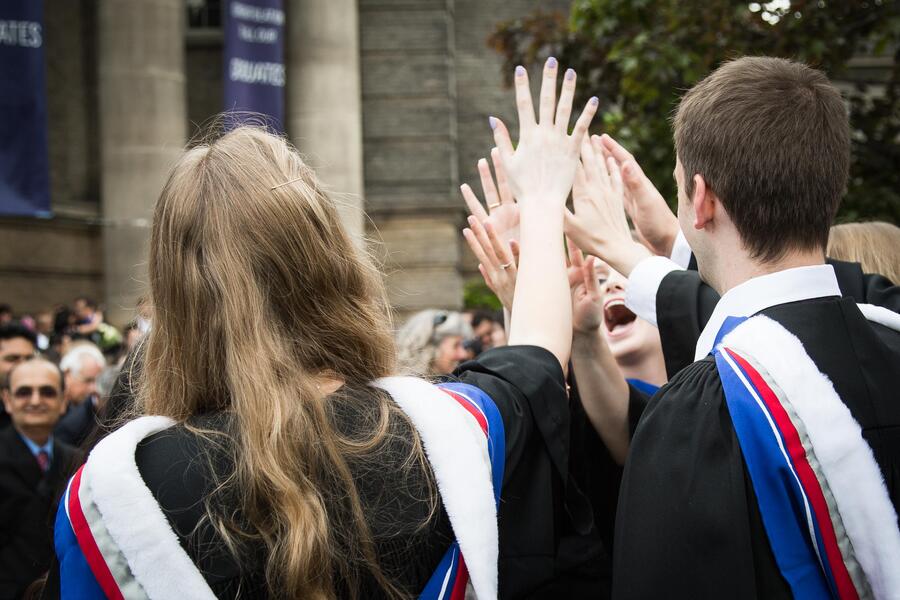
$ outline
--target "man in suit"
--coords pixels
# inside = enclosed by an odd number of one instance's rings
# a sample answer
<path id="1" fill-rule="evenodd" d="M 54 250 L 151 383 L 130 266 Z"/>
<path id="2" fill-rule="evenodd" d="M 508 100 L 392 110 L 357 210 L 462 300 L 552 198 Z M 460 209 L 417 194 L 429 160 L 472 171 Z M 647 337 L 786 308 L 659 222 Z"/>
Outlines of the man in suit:
<path id="1" fill-rule="evenodd" d="M 52 554 L 52 524 L 58 501 L 76 456 L 73 448 L 54 439 L 53 431 L 66 406 L 63 390 L 63 375 L 56 365 L 42 358 L 33 357 L 16 365 L 9 374 L 7 384 L 2 393 L 4 406 L 11 418 L 11 426 L 0 431 L 0 598 L 15 598 L 21 596 L 30 583 L 41 576 L 48 568 Z"/>
<path id="2" fill-rule="evenodd" d="M 65 377 L 65 391 L 68 410 L 58 424 L 55 432 L 58 439 L 72 446 L 79 447 L 97 425 L 97 417 L 100 406 L 100 399 L 97 392 L 97 379 L 106 365 L 105 357 L 95 345 L 87 342 L 79 342 L 72 347 L 61 360 L 60 365 Z"/>

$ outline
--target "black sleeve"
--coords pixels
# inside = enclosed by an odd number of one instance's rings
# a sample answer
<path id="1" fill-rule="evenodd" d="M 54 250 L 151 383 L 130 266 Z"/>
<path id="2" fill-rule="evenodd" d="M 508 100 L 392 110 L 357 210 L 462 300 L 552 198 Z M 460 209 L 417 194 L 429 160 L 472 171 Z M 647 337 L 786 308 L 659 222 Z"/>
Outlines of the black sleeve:
<path id="1" fill-rule="evenodd" d="M 755 553 L 757 535 L 751 522 L 742 456 L 725 402 L 722 386 L 713 360 L 709 358 L 687 367 L 651 400 L 634 435 L 621 486 L 615 534 L 613 598 L 646 598 L 658 596 L 661 589 L 671 598 L 703 598 L 722 597 L 748 599 L 759 597 L 760 586 L 756 571 L 761 559 Z"/>
<path id="2" fill-rule="evenodd" d="M 667 374 L 670 379 L 682 369 L 694 362 L 695 347 L 701 332 L 710 318 L 714 309 L 720 298 L 717 292 L 702 280 L 698 272 L 679 270 L 668 273 L 661 282 L 656 299 L 657 322 L 666 366 Z"/>
<path id="3" fill-rule="evenodd" d="M 557 359 L 546 349 L 533 346 L 507 346 L 487 351 L 476 359 L 462 364 L 454 374 L 460 381 L 478 387 L 491 397 L 497 406 L 503 419 L 506 442 L 506 456 L 504 483 L 509 482 L 522 462 L 523 452 L 534 436 L 541 436 L 548 449 L 554 466 L 565 479 L 568 471 L 569 425 L 569 408 L 563 371 Z"/>
<path id="4" fill-rule="evenodd" d="M 858 302 L 861 302 L 883 307 L 895 312 L 900 313 L 900 286 L 895 285 L 884 276 L 877 274 L 863 274 L 864 299 Z"/>

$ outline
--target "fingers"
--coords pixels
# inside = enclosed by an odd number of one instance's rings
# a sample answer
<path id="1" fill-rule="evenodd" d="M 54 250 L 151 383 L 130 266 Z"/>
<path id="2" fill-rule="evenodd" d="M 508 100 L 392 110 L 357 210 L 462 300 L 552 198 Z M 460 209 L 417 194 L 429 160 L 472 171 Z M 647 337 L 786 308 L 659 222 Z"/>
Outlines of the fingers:
<path id="1" fill-rule="evenodd" d="M 557 130 L 567 134 L 576 84 L 576 74 L 574 70 L 569 67 L 565 73 L 558 105 L 556 111 L 555 126 Z"/>
<path id="2" fill-rule="evenodd" d="M 607 157 L 605 162 L 613 193 L 617 195 L 621 198 L 624 194 L 624 186 L 620 169 L 618 164 L 612 156 Z"/>
<path id="3" fill-rule="evenodd" d="M 608 153 L 614 157 L 620 164 L 634 159 L 632 155 L 622 146 L 610 136 L 606 133 L 599 137 L 601 138 L 601 142 Z"/>
<path id="4" fill-rule="evenodd" d="M 593 256 L 588 256 L 582 267 L 583 281 L 586 290 L 593 301 L 599 301 L 602 297 L 602 291 L 596 271 L 597 258 Z"/>
<path id="5" fill-rule="evenodd" d="M 470 248 L 478 261 L 483 265 L 488 265 L 492 264 L 491 260 L 488 257 L 483 248 L 481 243 L 477 238 L 472 230 L 466 227 L 463 231 L 463 235 Z"/>
<path id="6" fill-rule="evenodd" d="M 608 165 L 606 161 L 606 154 L 600 141 L 600 137 L 595 135 L 591 137 L 590 144 L 593 151 L 594 159 L 594 163 L 597 169 L 597 172 L 605 185 L 610 185 L 611 181 Z"/>
<path id="7" fill-rule="evenodd" d="M 569 261 L 572 266 L 580 269 L 583 265 L 583 255 L 581 251 L 573 241 L 572 239 L 567 236 L 566 241 L 569 257 Z"/>
<path id="8" fill-rule="evenodd" d="M 483 158 L 478 160 L 477 167 L 486 204 L 488 208 L 488 213 L 500 203 L 500 199 L 487 160 Z"/>
<path id="9" fill-rule="evenodd" d="M 515 70 L 514 84 L 516 97 L 516 103 L 519 121 L 519 131 L 523 132 L 535 126 L 536 124 L 531 94 L 527 72 L 523 66 L 517 66 Z"/>
<path id="10" fill-rule="evenodd" d="M 460 186 L 460 190 L 463 196 L 464 200 L 471 215 L 475 216 L 479 220 L 484 221 L 488 216 L 484 208 L 471 188 L 467 183 Z"/>
<path id="11" fill-rule="evenodd" d="M 510 249 L 501 239 L 492 223 L 488 221 L 484 223 L 484 228 L 486 232 L 492 248 L 495 254 L 501 262 L 499 267 L 514 270 L 516 269 L 516 261 Z M 507 265 L 505 268 L 503 265 Z"/>
<path id="12" fill-rule="evenodd" d="M 595 181 L 599 181 L 606 185 L 607 179 L 605 169 L 601 169 L 598 164 L 596 152 L 589 137 L 586 135 L 582 138 L 581 149 L 581 162 L 585 170 L 586 182 L 589 184 Z"/>
<path id="13" fill-rule="evenodd" d="M 491 151 L 491 157 L 494 168 L 495 177 L 501 203 L 514 203 L 514 198 L 510 187 L 506 170 L 499 149 L 495 147 Z"/>
<path id="14" fill-rule="evenodd" d="M 556 80 L 558 63 L 555 58 L 549 57 L 544 66 L 540 95 L 539 114 L 539 119 L 538 123 L 541 125 L 553 126 L 554 109 L 556 104 Z"/>
<path id="15" fill-rule="evenodd" d="M 598 109 L 599 101 L 597 97 L 592 97 L 587 103 L 581 114 L 576 122 L 572 135 L 572 154 L 577 155 L 579 151 L 581 143 L 587 134 L 591 122 Z"/>
<path id="16" fill-rule="evenodd" d="M 468 221 L 470 228 L 481 247 L 482 251 L 487 259 L 486 261 L 479 259 L 483 264 L 495 268 L 500 268 L 501 263 L 495 252 L 492 244 L 486 232 L 482 223 L 470 215 Z"/>
<path id="17" fill-rule="evenodd" d="M 512 239 L 509 243 L 510 248 L 515 264 L 518 265 L 520 252 L 520 246 L 518 240 Z"/>
<path id="18" fill-rule="evenodd" d="M 580 198 L 582 196 L 588 193 L 587 189 L 588 183 L 586 172 L 581 160 L 580 159 L 576 166 L 576 171 L 573 183 L 573 188 L 572 192 L 573 198 L 573 202 Z"/>
<path id="19" fill-rule="evenodd" d="M 508 158 L 513 155 L 514 149 L 509 134 L 508 130 L 504 123 L 498 118 L 491 116 L 489 119 L 490 126 L 492 127 L 495 144 L 501 154 L 504 158 Z"/>

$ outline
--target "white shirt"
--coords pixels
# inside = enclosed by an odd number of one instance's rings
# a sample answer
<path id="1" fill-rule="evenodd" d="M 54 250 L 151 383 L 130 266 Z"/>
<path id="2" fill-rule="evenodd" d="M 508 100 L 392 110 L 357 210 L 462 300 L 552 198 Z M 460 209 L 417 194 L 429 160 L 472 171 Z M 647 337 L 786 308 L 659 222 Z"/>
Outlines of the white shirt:
<path id="1" fill-rule="evenodd" d="M 692 252 L 684 235 L 679 228 L 673 247 L 671 258 L 656 256 L 646 258 L 640 261 L 631 273 L 625 299 L 626 306 L 639 317 L 657 327 L 656 306 L 656 297 L 662 281 L 671 271 L 687 269 Z"/>
<path id="2" fill-rule="evenodd" d="M 749 317 L 767 308 L 782 304 L 804 300 L 842 295 L 832 266 L 828 264 L 793 268 L 753 278 L 727 291 L 720 299 L 698 340 L 695 352 L 695 360 L 700 360 L 712 350 L 716 335 L 727 317 Z"/>

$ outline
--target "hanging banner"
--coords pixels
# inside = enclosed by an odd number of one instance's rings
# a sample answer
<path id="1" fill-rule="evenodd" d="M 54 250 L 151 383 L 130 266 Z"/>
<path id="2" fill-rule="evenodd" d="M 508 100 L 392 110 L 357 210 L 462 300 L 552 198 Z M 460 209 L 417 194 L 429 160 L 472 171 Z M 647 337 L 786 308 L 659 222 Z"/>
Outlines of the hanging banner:
<path id="1" fill-rule="evenodd" d="M 0 4 L 0 215 L 31 215 L 48 216 L 50 211 L 49 166 L 47 139 L 47 114 L 43 33 L 43 13 L 41 0 L 3 0 Z"/>
<path id="2" fill-rule="evenodd" d="M 233 126 L 251 116 L 239 113 L 250 112 L 265 115 L 267 124 L 274 130 L 284 131 L 284 91 L 285 81 L 284 46 L 285 16 L 281 0 L 226 0 L 224 16 L 224 107 L 227 112 L 236 111 L 228 125 Z"/>

